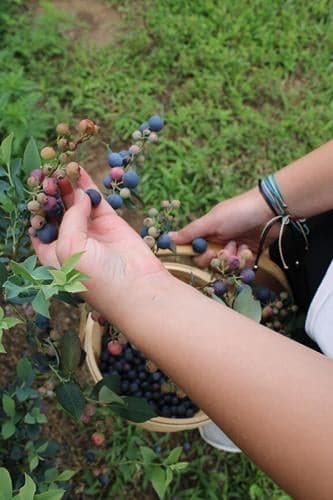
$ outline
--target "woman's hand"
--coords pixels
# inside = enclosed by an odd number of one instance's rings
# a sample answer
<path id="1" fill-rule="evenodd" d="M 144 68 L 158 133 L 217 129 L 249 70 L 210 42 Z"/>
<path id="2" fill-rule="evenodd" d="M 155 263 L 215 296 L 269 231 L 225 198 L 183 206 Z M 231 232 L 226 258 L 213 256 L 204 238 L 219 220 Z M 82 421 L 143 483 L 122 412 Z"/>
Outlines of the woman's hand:
<path id="1" fill-rule="evenodd" d="M 261 195 L 256 188 L 243 194 L 222 202 L 217 205 L 205 215 L 189 224 L 179 231 L 171 233 L 171 237 L 176 244 L 182 244 L 189 243 L 194 239 L 198 237 L 202 237 L 213 243 L 217 243 L 224 247 L 230 240 L 234 240 L 238 245 L 245 244 L 256 254 L 258 248 L 260 236 L 263 228 L 267 221 L 271 219 L 274 215 L 266 204 Z M 207 266 L 210 261 L 214 256 L 214 252 L 210 248 L 207 251 L 195 259 L 197 264 L 203 267 Z M 269 234 L 266 243 L 271 243 L 276 237 L 276 226 Z"/>
<path id="2" fill-rule="evenodd" d="M 83 191 L 89 188 L 97 189 L 87 173 L 82 168 L 78 188 L 71 193 L 67 186 L 62 185 L 62 191 L 67 190 L 63 197 L 67 208 L 60 226 L 58 239 L 50 244 L 45 245 L 36 238 L 32 239 L 34 248 L 42 264 L 58 267 L 73 254 L 80 252 L 84 252 L 75 268 L 90 276 L 85 285 L 88 291 L 84 295 L 85 300 L 101 312 L 108 306 L 108 311 L 117 306 L 120 301 L 125 301 L 127 294 L 141 287 L 143 283 L 147 284 L 151 277 L 166 272 L 163 266 L 137 233 L 120 217 L 104 199 L 96 208 L 92 208 L 90 199 Z"/>

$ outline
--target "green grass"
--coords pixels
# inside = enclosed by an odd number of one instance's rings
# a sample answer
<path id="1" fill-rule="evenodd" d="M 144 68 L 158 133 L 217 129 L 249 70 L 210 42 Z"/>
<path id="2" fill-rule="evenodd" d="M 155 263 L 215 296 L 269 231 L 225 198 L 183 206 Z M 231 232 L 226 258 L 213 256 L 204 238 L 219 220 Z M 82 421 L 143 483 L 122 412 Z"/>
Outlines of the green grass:
<path id="1" fill-rule="evenodd" d="M 202 214 L 217 202 L 254 185 L 259 177 L 277 169 L 332 138 L 333 82 L 332 63 L 333 41 L 331 0 L 287 0 L 219 0 L 109 1 L 110 7 L 119 10 L 123 24 L 107 45 L 95 48 L 65 35 L 77 20 L 70 16 L 65 17 L 46 3 L 37 16 L 20 1 L 15 5 L 7 0 L 8 5 L 0 18 L 0 137 L 11 131 L 16 133 L 18 150 L 31 134 L 36 136 L 40 144 L 50 138 L 56 121 L 88 115 L 102 126 L 102 138 L 116 148 L 129 144 L 131 132 L 152 114 L 163 113 L 167 123 L 160 143 L 152 149 L 142 176 L 141 192 L 148 205 L 159 204 L 161 199 L 169 197 L 182 199 L 182 220 Z M 282 498 L 273 483 L 244 456 L 222 454 L 205 446 L 192 434 L 194 441 L 190 469 L 173 488 L 178 498 L 236 498 Z M 118 480 L 113 495 L 119 495 L 122 487 Z M 140 484 L 136 484 L 137 493 L 140 498 Z"/>

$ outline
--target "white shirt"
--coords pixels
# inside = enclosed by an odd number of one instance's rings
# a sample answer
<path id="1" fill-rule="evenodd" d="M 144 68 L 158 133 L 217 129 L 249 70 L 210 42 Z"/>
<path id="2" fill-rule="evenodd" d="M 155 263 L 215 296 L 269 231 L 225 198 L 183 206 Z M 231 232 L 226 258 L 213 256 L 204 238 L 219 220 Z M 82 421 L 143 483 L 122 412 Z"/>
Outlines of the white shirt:
<path id="1" fill-rule="evenodd" d="M 333 259 L 310 305 L 306 318 L 305 329 L 307 333 L 318 345 L 324 354 L 333 359 Z"/>

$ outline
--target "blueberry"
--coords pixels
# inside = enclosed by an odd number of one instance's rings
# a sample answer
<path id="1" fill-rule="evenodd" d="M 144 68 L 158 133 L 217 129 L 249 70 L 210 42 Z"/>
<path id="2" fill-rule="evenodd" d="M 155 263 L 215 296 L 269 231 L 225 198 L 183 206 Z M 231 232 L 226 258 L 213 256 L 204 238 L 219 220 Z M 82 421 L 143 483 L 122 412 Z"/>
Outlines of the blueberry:
<path id="1" fill-rule="evenodd" d="M 141 133 L 145 130 L 149 128 L 149 126 L 148 122 L 145 122 L 141 124 L 139 128 L 139 129 Z"/>
<path id="2" fill-rule="evenodd" d="M 118 372 L 122 371 L 123 367 L 123 363 L 121 361 L 117 361 L 114 365 L 114 369 L 118 371 Z"/>
<path id="3" fill-rule="evenodd" d="M 148 235 L 148 229 L 150 228 L 146 227 L 144 227 L 140 230 L 140 234 L 142 238 L 143 238 Z"/>
<path id="4" fill-rule="evenodd" d="M 152 395 L 152 392 L 148 391 L 144 392 L 144 398 L 148 400 L 151 399 Z"/>
<path id="5" fill-rule="evenodd" d="M 103 473 L 98 476 L 98 480 L 102 486 L 107 486 L 109 483 L 110 479 L 108 475 L 109 474 Z"/>
<path id="6" fill-rule="evenodd" d="M 157 247 L 162 249 L 166 249 L 170 248 L 172 241 L 168 233 L 162 233 L 158 238 L 156 244 L 157 242 Z"/>
<path id="7" fill-rule="evenodd" d="M 129 362 L 133 360 L 133 354 L 131 350 L 127 350 L 127 348 L 124 353 L 124 357 L 126 361 L 130 361 Z"/>
<path id="8" fill-rule="evenodd" d="M 158 132 L 162 129 L 164 125 L 164 121 L 163 120 L 160 116 L 156 115 L 153 115 L 148 121 L 148 126 L 150 130 L 154 132 Z"/>
<path id="9" fill-rule="evenodd" d="M 208 242 L 203 238 L 197 238 L 192 241 L 192 247 L 194 251 L 198 253 L 202 253 L 206 251 L 208 244 Z"/>
<path id="10" fill-rule="evenodd" d="M 47 331 L 51 328 L 50 321 L 50 319 L 40 314 L 37 314 L 35 319 L 35 323 L 36 325 L 40 330 Z"/>
<path id="11" fill-rule="evenodd" d="M 255 273 L 253 269 L 249 268 L 246 268 L 242 270 L 240 276 L 241 280 L 245 283 L 250 283 L 254 281 L 255 279 Z"/>
<path id="12" fill-rule="evenodd" d="M 137 377 L 136 371 L 134 370 L 130 370 L 129 372 L 128 370 L 127 377 L 127 378 L 131 380 L 135 380 Z"/>
<path id="13" fill-rule="evenodd" d="M 91 203 L 92 207 L 97 207 L 100 203 L 102 199 L 100 192 L 94 189 L 88 189 L 84 192 L 89 196 Z"/>
<path id="14" fill-rule="evenodd" d="M 105 188 L 110 189 L 111 187 L 112 179 L 110 175 L 107 175 L 103 177 L 103 184 Z"/>
<path id="15" fill-rule="evenodd" d="M 257 289 L 256 287 L 255 294 L 256 298 L 260 300 L 261 301 L 265 302 L 269 300 L 270 300 L 270 298 L 271 292 L 269 288 L 263 287 L 258 287 Z"/>
<path id="16" fill-rule="evenodd" d="M 96 456 L 94 452 L 90 450 L 86 451 L 84 455 L 86 460 L 88 463 L 92 463 L 96 460 Z"/>
<path id="17" fill-rule="evenodd" d="M 47 244 L 57 239 L 58 233 L 58 227 L 54 224 L 50 223 L 46 223 L 43 228 L 37 230 L 37 236 L 42 243 Z"/>
<path id="18" fill-rule="evenodd" d="M 112 206 L 113 209 L 117 209 L 121 207 L 123 203 L 123 200 L 120 195 L 116 194 L 110 194 L 106 199 L 108 203 Z"/>
<path id="19" fill-rule="evenodd" d="M 155 453 L 159 454 L 160 452 L 161 454 L 162 449 L 160 445 L 155 445 L 153 449 L 154 449 Z"/>
<path id="20" fill-rule="evenodd" d="M 147 375 L 148 374 L 143 371 L 139 373 L 138 376 L 139 380 L 144 380 L 142 381 L 146 380 L 147 376 Z"/>
<path id="21" fill-rule="evenodd" d="M 153 373 L 152 374 L 152 379 L 157 382 L 160 381 L 161 375 L 162 374 L 158 371 L 157 371 Z"/>
<path id="22" fill-rule="evenodd" d="M 110 166 L 111 167 L 115 167 L 122 166 L 123 164 L 123 159 L 121 155 L 117 153 L 112 153 L 111 151 L 108 156 L 108 162 Z"/>
<path id="23" fill-rule="evenodd" d="M 129 387 L 130 392 L 134 393 L 135 392 L 139 390 L 139 386 L 137 382 L 132 382 Z"/>
<path id="24" fill-rule="evenodd" d="M 184 452 L 188 452 L 191 448 L 191 444 L 188 442 L 184 442 L 182 446 L 182 448 Z"/>
<path id="25" fill-rule="evenodd" d="M 126 166 L 130 161 L 130 152 L 127 150 L 121 150 L 119 153 L 123 160 L 123 165 Z"/>
<path id="26" fill-rule="evenodd" d="M 187 418 L 192 418 L 194 416 L 195 412 L 195 410 L 190 408 L 186 410 L 186 414 L 185 414 Z"/>
<path id="27" fill-rule="evenodd" d="M 128 170 L 123 176 L 122 181 L 124 186 L 130 189 L 133 189 L 138 185 L 139 181 L 139 177 L 137 173 L 133 170 Z"/>
<path id="28" fill-rule="evenodd" d="M 130 386 L 129 382 L 125 381 L 122 381 L 121 384 L 121 389 L 123 393 L 126 393 L 129 389 L 129 384 Z"/>
<path id="29" fill-rule="evenodd" d="M 183 404 L 179 404 L 176 411 L 180 417 L 184 417 L 185 416 L 187 411 L 184 405 Z"/>
<path id="30" fill-rule="evenodd" d="M 221 297 L 224 295 L 227 290 L 227 285 L 224 281 L 220 280 L 217 280 L 213 285 L 214 293 L 216 296 Z"/>

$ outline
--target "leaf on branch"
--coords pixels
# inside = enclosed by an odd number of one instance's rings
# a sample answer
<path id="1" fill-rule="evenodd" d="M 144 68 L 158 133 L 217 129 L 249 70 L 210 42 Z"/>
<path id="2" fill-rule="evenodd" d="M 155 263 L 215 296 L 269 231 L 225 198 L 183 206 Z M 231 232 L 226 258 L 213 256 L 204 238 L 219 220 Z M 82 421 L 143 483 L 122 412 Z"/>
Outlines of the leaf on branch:
<path id="1" fill-rule="evenodd" d="M 121 380 L 119 376 L 115 375 L 105 375 L 102 380 L 99 381 L 93 388 L 92 392 L 91 397 L 95 399 L 98 399 L 98 395 L 101 388 L 104 386 L 108 387 L 110 390 L 118 394 L 121 392 Z"/>
<path id="2" fill-rule="evenodd" d="M 50 318 L 49 311 L 49 303 L 45 297 L 45 296 L 42 290 L 39 290 L 36 296 L 33 300 L 31 304 L 34 310 L 38 313 L 48 318 Z"/>
<path id="3" fill-rule="evenodd" d="M 23 169 L 27 174 L 31 171 L 35 169 L 38 169 L 41 165 L 41 159 L 39 153 L 39 152 L 35 139 L 31 137 L 26 146 L 23 156 Z"/>
<path id="4" fill-rule="evenodd" d="M 0 150 L 2 162 L 4 162 L 8 169 L 10 166 L 11 155 L 12 149 L 12 145 L 14 137 L 14 133 L 12 133 L 6 137 L 2 142 L 0 146 Z"/>
<path id="5" fill-rule="evenodd" d="M 144 422 L 156 416 L 156 415 L 150 406 L 147 401 L 141 398 L 133 397 L 124 397 L 123 400 L 125 405 L 112 404 L 111 408 L 114 412 L 116 414 L 130 421 L 139 423 Z"/>
<path id="6" fill-rule="evenodd" d="M 81 344 L 78 335 L 74 332 L 69 331 L 65 332 L 61 339 L 60 347 L 59 348 L 61 363 L 61 369 L 66 376 L 74 372 L 78 367 L 80 362 L 81 356 Z"/>
<path id="7" fill-rule="evenodd" d="M 261 322 L 261 317 L 262 311 L 260 301 L 255 299 L 253 296 L 252 290 L 250 286 L 245 286 L 237 296 L 233 304 L 233 309 L 245 316 L 257 322 Z"/>
<path id="8" fill-rule="evenodd" d="M 60 270 L 66 274 L 67 274 L 75 268 L 75 266 L 81 257 L 84 253 L 85 252 L 80 252 L 75 254 L 74 254 L 65 261 Z"/>
<path id="9" fill-rule="evenodd" d="M 62 383 L 57 386 L 55 391 L 57 399 L 60 404 L 71 416 L 77 420 L 79 420 L 83 413 L 85 405 L 85 399 L 81 389 L 79 385 L 72 382 Z"/>
<path id="10" fill-rule="evenodd" d="M 8 500 L 12 498 L 12 483 L 10 475 L 7 469 L 1 466 L 0 471 L 0 483 L 1 487 L 0 492 L 0 500 Z"/>
<path id="11" fill-rule="evenodd" d="M 107 404 L 114 403 L 116 403 L 120 405 L 125 405 L 123 398 L 122 398 L 113 391 L 106 386 L 104 384 L 99 391 L 98 398 L 99 401 Z"/>

